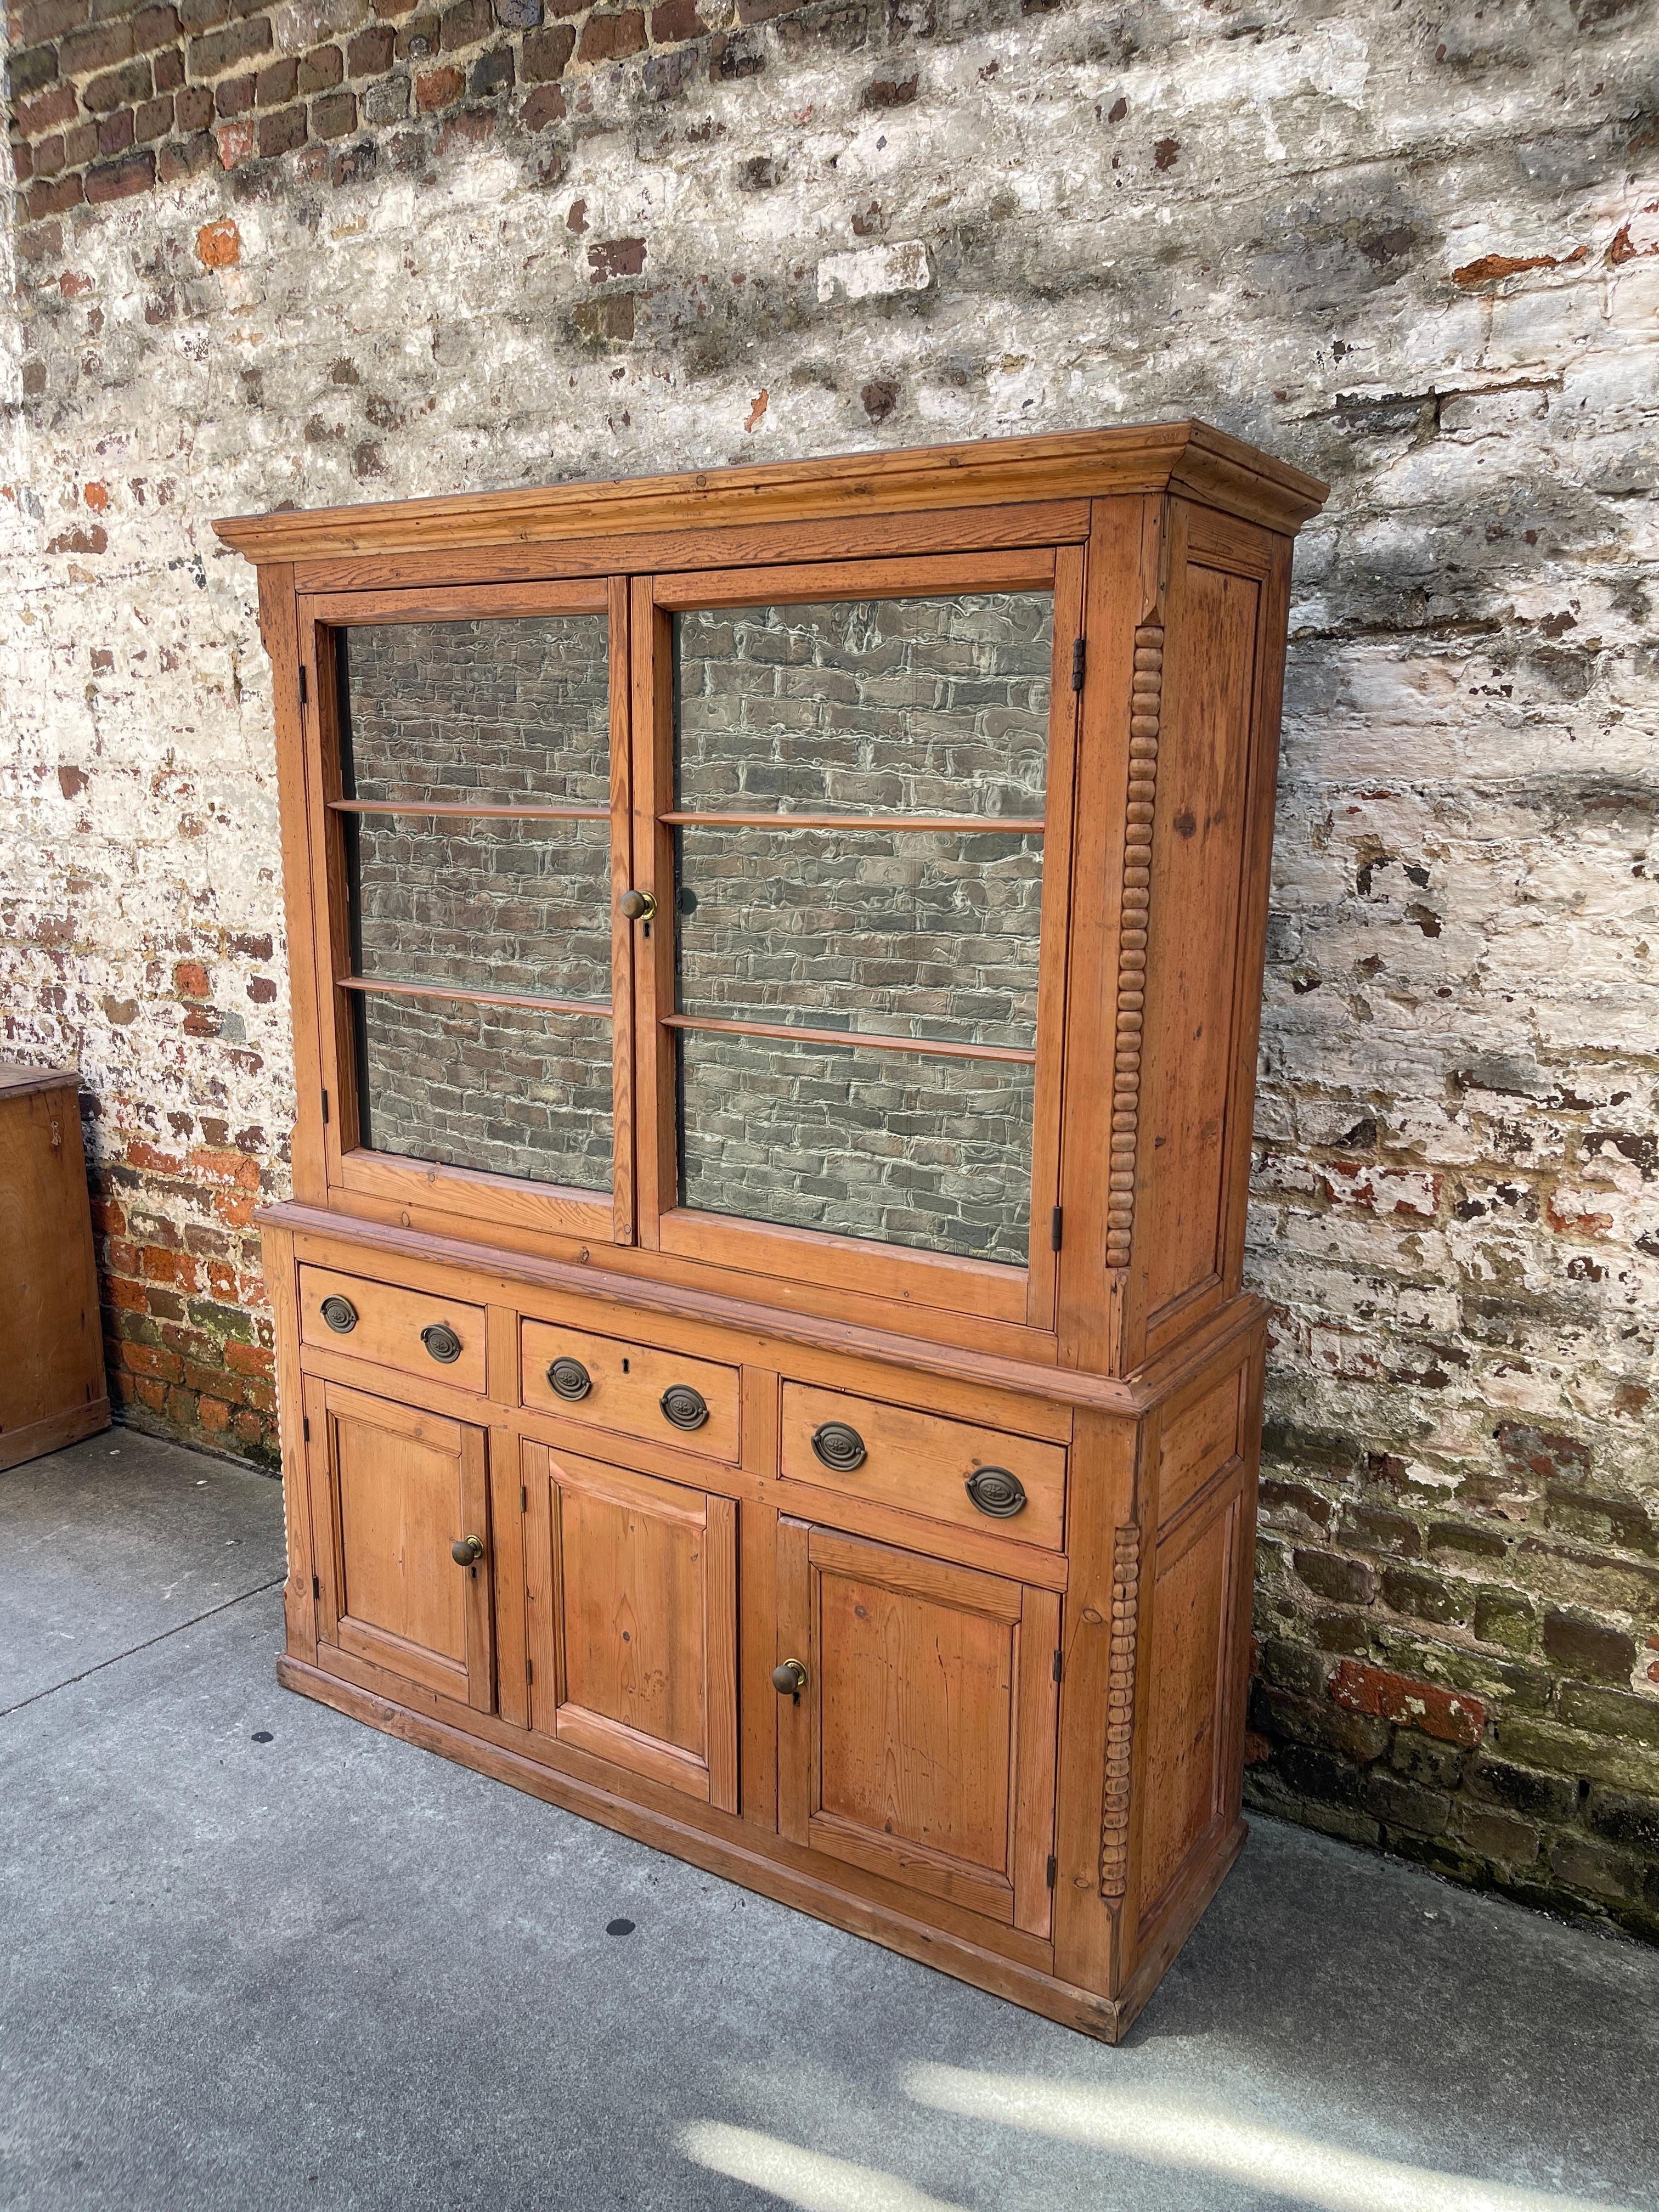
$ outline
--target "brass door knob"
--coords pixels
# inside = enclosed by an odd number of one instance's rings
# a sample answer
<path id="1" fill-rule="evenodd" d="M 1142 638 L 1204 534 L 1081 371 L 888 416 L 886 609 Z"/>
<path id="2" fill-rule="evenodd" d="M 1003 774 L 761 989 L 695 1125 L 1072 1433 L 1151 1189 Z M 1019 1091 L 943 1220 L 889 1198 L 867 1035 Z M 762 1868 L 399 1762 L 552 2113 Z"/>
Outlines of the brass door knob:
<path id="1" fill-rule="evenodd" d="M 797 1659 L 789 1658 L 773 1669 L 771 1679 L 774 1686 L 780 1694 L 792 1696 L 797 1702 L 808 1680 L 808 1674 L 805 1664 Z"/>
<path id="2" fill-rule="evenodd" d="M 649 921 L 656 912 L 656 901 L 651 893 L 631 888 L 622 894 L 619 902 L 620 913 L 629 921 Z"/>
<path id="3" fill-rule="evenodd" d="M 459 1566 L 471 1567 L 483 1556 L 484 1547 L 481 1540 L 473 1534 L 454 1541 L 452 1547 L 452 1557 Z"/>

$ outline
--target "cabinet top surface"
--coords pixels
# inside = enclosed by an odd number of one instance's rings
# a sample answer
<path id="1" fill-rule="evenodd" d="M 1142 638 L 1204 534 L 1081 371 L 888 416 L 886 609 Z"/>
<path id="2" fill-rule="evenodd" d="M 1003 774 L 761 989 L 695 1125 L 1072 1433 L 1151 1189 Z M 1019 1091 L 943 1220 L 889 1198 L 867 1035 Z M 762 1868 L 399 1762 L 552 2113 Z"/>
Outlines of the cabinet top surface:
<path id="1" fill-rule="evenodd" d="M 79 1088 L 80 1078 L 76 1070 L 33 1066 L 0 1061 L 0 1099 L 36 1092 Z"/>
<path id="2" fill-rule="evenodd" d="M 1206 423 L 1188 419 L 1143 426 L 1126 426 L 755 465 L 726 465 L 696 471 L 222 519 L 213 526 L 222 542 L 256 562 L 284 562 L 349 554 L 534 543 L 622 532 L 699 529 L 757 522 L 782 523 L 839 514 L 943 510 L 1024 501 L 1176 490 L 1292 533 L 1322 506 L 1328 488 L 1320 481 Z"/>

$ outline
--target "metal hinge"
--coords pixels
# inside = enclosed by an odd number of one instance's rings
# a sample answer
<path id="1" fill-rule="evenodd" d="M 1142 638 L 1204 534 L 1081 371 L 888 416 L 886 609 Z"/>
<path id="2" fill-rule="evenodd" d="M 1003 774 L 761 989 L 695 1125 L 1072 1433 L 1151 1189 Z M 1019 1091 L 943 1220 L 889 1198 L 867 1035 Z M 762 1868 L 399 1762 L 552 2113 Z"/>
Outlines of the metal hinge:
<path id="1" fill-rule="evenodd" d="M 309 1443 L 311 1437 L 311 1431 L 308 1417 L 302 1415 L 302 1437 L 304 1441 Z"/>
<path id="2" fill-rule="evenodd" d="M 1058 1683 L 1061 1681 L 1063 1674 L 1063 1655 L 1061 1650 L 1056 1649 L 1053 1654 L 1052 1670 L 1052 1677 L 1054 1682 Z"/>
<path id="3" fill-rule="evenodd" d="M 1052 1890 L 1055 1887 L 1057 1875 L 1057 1860 L 1055 1855 L 1052 1854 L 1048 1856 L 1046 1869 L 1046 1886 Z"/>
<path id="4" fill-rule="evenodd" d="M 533 1683 L 533 1659 L 526 1655 L 526 1685 Z"/>
<path id="5" fill-rule="evenodd" d="M 321 1092 L 322 1116 L 323 1122 L 326 1125 L 330 1120 L 330 1109 L 329 1094 L 325 1089 Z"/>
<path id="6" fill-rule="evenodd" d="M 1052 1210 L 1051 1223 L 1051 1249 L 1057 1254 L 1061 1249 L 1063 1230 L 1063 1209 L 1057 1206 Z"/>
<path id="7" fill-rule="evenodd" d="M 527 1486 L 521 1484 L 521 1512 L 527 1513 Z"/>
<path id="8" fill-rule="evenodd" d="M 308 702 L 308 686 L 307 669 L 303 664 L 299 667 L 299 697 L 302 707 Z"/>
<path id="9" fill-rule="evenodd" d="M 1073 652 L 1071 684 L 1073 692 L 1080 692 L 1084 687 L 1086 657 L 1086 644 L 1084 637 L 1080 636 L 1075 640 Z"/>
<path id="10" fill-rule="evenodd" d="M 313 1600 L 319 1600 L 321 1595 L 319 1577 L 313 1573 L 312 1579 L 312 1583 Z"/>

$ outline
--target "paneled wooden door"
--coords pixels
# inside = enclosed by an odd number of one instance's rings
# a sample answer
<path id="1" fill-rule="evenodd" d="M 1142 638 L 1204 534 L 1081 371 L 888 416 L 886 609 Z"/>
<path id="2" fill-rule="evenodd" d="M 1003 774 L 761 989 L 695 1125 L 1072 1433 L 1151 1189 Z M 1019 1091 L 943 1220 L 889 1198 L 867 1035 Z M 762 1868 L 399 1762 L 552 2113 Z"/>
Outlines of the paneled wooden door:
<path id="1" fill-rule="evenodd" d="M 526 1586 L 532 1729 L 730 1812 L 738 1806 L 736 1507 L 732 1499 L 569 1455 L 527 1441 L 522 1446 L 526 1530 Z"/>
<path id="2" fill-rule="evenodd" d="M 310 1439 L 313 1535 L 318 1566 L 319 1640 L 421 1686 L 487 1711 L 494 1704 L 486 1443 L 482 1429 L 307 1377 L 304 1401 Z M 474 1564 L 458 1564 L 452 1547 L 471 1538 L 481 1548 Z"/>
<path id="3" fill-rule="evenodd" d="M 777 1659 L 806 1671 L 799 1697 L 780 1694 L 779 1810 L 781 1832 L 791 1841 L 1042 1936 L 1050 1933 L 1058 1693 L 1054 1672 L 1060 1615 L 1055 1593 L 785 1518 L 779 1521 Z"/>

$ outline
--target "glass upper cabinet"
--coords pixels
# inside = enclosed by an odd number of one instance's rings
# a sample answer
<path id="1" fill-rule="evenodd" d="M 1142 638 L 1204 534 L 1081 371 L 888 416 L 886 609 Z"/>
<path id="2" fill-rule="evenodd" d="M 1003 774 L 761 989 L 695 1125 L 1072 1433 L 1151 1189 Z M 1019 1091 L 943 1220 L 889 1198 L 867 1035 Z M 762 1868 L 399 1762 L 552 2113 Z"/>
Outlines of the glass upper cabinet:
<path id="1" fill-rule="evenodd" d="M 332 629 L 339 850 L 344 913 L 337 922 L 337 982 L 347 1001 L 358 1149 L 376 1156 L 602 1195 L 612 1191 L 615 1122 L 611 639 L 603 610 L 465 618 L 346 621 Z"/>
<path id="2" fill-rule="evenodd" d="M 641 1244 L 693 1261 L 968 1310 L 1042 1325 L 1051 1310 L 1073 695 L 1055 679 L 1056 635 L 1075 636 L 1075 609 L 1057 610 L 1055 554 L 1042 551 L 436 593 L 367 592 L 315 602 L 329 848 L 325 948 L 343 1112 L 331 1138 L 331 1173 L 346 1189 L 457 1217 Z"/>
<path id="3" fill-rule="evenodd" d="M 674 1196 L 687 1214 L 793 1234 L 769 1261 L 750 1238 L 723 1243 L 708 1225 L 664 1219 L 664 1246 L 849 1282 L 889 1254 L 931 1255 L 1012 1273 L 1031 1267 L 1036 1206 L 1047 1249 L 1053 1164 L 1040 1134 L 1054 1103 L 1040 1077 L 1045 926 L 1054 906 L 1049 836 L 1055 617 L 1052 562 L 1047 577 L 1010 588 L 957 588 L 671 606 L 659 649 L 672 694 L 672 757 L 661 763 L 659 903 L 673 905 L 672 976 L 659 972 L 659 1025 L 669 1031 Z M 800 1231 L 837 1239 L 836 1252 L 815 1259 Z M 991 1307 L 1024 1310 L 1012 1282 Z"/>

